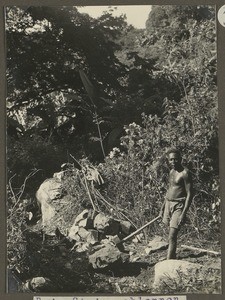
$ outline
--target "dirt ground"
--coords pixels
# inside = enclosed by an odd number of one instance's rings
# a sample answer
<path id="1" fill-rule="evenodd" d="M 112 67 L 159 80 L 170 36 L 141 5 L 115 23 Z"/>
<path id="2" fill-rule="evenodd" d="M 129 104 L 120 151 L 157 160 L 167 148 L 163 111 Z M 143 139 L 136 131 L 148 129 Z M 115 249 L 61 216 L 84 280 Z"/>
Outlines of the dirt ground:
<path id="1" fill-rule="evenodd" d="M 117 262 L 107 268 L 95 270 L 90 266 L 87 253 L 78 253 L 73 250 L 73 244 L 67 240 L 60 241 L 55 238 L 47 238 L 43 243 L 43 236 L 39 233 L 28 233 L 27 234 L 28 244 L 24 259 L 21 263 L 19 273 L 15 272 L 20 281 L 18 290 L 22 292 L 55 292 L 72 293 L 77 292 L 82 293 L 133 294 L 148 294 L 168 292 L 179 293 L 177 292 L 194 293 L 220 293 L 221 275 L 221 260 L 220 256 L 211 255 L 181 248 L 178 244 L 177 255 L 177 259 L 185 260 L 203 265 L 207 271 L 211 269 L 212 275 L 210 279 L 197 279 L 183 278 L 181 287 L 166 287 L 164 291 L 155 291 L 152 286 L 154 279 L 154 267 L 156 263 L 166 259 L 167 250 L 160 250 L 151 254 L 146 254 L 146 243 L 142 242 L 136 243 L 130 242 L 125 245 L 125 251 L 130 254 L 130 260 L 124 263 Z M 35 277 L 41 277 L 48 278 L 51 284 L 35 290 L 29 290 L 29 284 L 24 289 L 24 284 Z M 210 249 L 210 244 L 207 248 Z"/>

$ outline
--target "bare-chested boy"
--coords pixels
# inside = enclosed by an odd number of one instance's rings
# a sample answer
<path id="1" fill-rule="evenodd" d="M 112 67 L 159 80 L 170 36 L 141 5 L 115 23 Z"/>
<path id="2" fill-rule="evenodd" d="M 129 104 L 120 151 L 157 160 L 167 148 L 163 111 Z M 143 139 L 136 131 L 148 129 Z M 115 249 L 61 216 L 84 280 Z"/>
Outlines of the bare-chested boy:
<path id="1" fill-rule="evenodd" d="M 175 259 L 176 257 L 177 237 L 180 227 L 183 223 L 187 212 L 192 200 L 192 184 L 189 170 L 183 167 L 181 163 L 182 160 L 180 152 L 176 149 L 170 149 L 167 153 L 168 160 L 171 170 L 169 176 L 169 184 L 168 188 L 162 208 L 160 213 L 163 218 L 163 222 L 167 225 L 169 225 L 169 246 L 168 250 L 167 259 Z"/>

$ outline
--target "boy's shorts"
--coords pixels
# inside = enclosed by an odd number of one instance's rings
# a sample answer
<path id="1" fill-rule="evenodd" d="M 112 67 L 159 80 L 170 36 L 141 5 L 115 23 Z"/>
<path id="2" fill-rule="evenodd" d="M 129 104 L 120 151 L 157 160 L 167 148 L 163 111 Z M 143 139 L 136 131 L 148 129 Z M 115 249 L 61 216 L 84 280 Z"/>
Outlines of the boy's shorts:
<path id="1" fill-rule="evenodd" d="M 170 227 L 178 229 L 179 227 L 179 223 L 178 225 L 179 219 L 183 211 L 184 206 L 186 197 L 182 197 L 184 198 L 175 199 L 171 200 L 166 199 L 165 207 L 164 209 L 163 220 L 162 220 L 167 226 L 169 225 Z"/>

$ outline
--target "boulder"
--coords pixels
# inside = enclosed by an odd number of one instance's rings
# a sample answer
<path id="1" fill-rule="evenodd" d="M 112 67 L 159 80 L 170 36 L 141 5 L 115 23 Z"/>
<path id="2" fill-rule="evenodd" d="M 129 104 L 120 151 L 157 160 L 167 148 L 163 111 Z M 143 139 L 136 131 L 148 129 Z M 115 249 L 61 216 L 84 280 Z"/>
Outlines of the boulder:
<path id="1" fill-rule="evenodd" d="M 109 226 L 109 222 L 110 218 L 104 214 L 102 213 L 98 213 L 100 214 L 97 214 L 94 220 L 94 221 L 93 225 L 95 229 L 106 232 Z"/>
<path id="2" fill-rule="evenodd" d="M 88 209 L 83 210 L 77 217 L 76 217 L 74 221 L 74 225 L 79 225 L 79 223 L 83 220 L 85 220 L 88 216 L 89 212 Z"/>
<path id="3" fill-rule="evenodd" d="M 78 236 L 78 234 L 77 234 L 79 230 L 79 226 L 78 226 L 74 224 L 73 225 L 70 229 L 68 235 L 69 238 L 75 240 L 77 240 Z"/>
<path id="4" fill-rule="evenodd" d="M 36 194 L 37 201 L 40 205 L 41 210 L 42 218 L 41 226 L 45 234 L 55 236 L 55 232 L 57 228 L 64 236 L 68 236 L 68 229 L 71 228 L 72 219 L 76 213 L 76 200 L 71 196 L 64 193 L 61 181 L 57 178 L 52 178 L 44 181 L 40 186 Z M 72 237 L 76 233 L 72 232 L 76 229 L 73 228 L 70 233 Z"/>
<path id="5" fill-rule="evenodd" d="M 57 178 L 48 178 L 50 179 L 46 179 L 40 186 L 37 192 L 37 199 L 43 201 L 44 199 L 49 201 L 50 202 L 53 200 L 61 198 L 63 194 L 61 180 L 60 180 Z"/>
<path id="6" fill-rule="evenodd" d="M 90 248 L 90 244 L 86 242 L 85 243 L 83 242 L 79 242 L 81 243 L 77 243 L 76 246 L 77 246 L 76 248 L 76 252 L 80 253 L 88 251 Z"/>
<path id="7" fill-rule="evenodd" d="M 72 232 L 77 226 L 80 227 L 84 227 L 86 229 L 93 229 L 93 221 L 95 214 L 93 210 L 84 209 L 77 217 L 76 217 L 72 226 L 70 230 Z"/>
<path id="8" fill-rule="evenodd" d="M 98 242 L 99 242 L 99 234 L 97 230 L 91 229 L 87 231 L 89 232 L 86 238 L 87 243 L 94 245 L 95 244 Z"/>
<path id="9" fill-rule="evenodd" d="M 110 244 L 105 244 L 102 248 L 93 253 L 94 254 L 89 255 L 89 261 L 93 267 L 95 269 L 108 267 L 109 266 L 116 262 L 120 262 L 123 263 L 128 260 L 129 256 L 128 254 L 120 252 L 118 248 L 117 247 Z"/>
<path id="10" fill-rule="evenodd" d="M 120 228 L 120 222 L 111 218 L 110 217 L 108 224 L 109 222 L 109 226 L 107 228 L 106 226 L 105 234 L 108 235 L 112 236 L 117 235 L 119 234 L 121 226 Z"/>
<path id="11" fill-rule="evenodd" d="M 87 229 L 92 229 L 93 227 L 93 219 L 92 219 L 88 217 L 88 218 L 85 219 L 80 221 L 79 224 L 80 227 L 83 227 Z"/>
<path id="12" fill-rule="evenodd" d="M 95 229 L 102 232 L 106 235 L 117 235 L 120 231 L 121 225 L 120 227 L 120 222 L 102 213 L 98 213 L 94 219 L 93 225 Z"/>
<path id="13" fill-rule="evenodd" d="M 195 273 L 202 268 L 202 265 L 181 260 L 172 259 L 170 260 L 165 260 L 160 262 L 155 265 L 155 274 L 153 286 L 154 290 L 161 291 L 163 291 L 164 286 L 174 286 L 179 287 L 179 285 L 183 284 L 183 277 L 186 276 L 188 277 Z"/>
<path id="14" fill-rule="evenodd" d="M 26 282 L 25 285 L 28 288 L 32 291 L 35 292 L 51 292 L 55 290 L 56 289 L 52 282 L 47 278 L 41 277 L 36 277 Z"/>
<path id="15" fill-rule="evenodd" d="M 57 202 L 60 202 L 59 198 L 61 198 L 63 194 L 62 189 L 62 185 L 60 180 L 56 178 L 52 178 L 44 181 L 40 186 L 36 194 L 36 197 L 39 204 L 40 204 L 42 216 L 42 225 L 44 230 L 46 234 L 50 235 L 54 235 L 55 234 L 55 230 L 58 226 L 52 226 L 53 224 L 53 220 L 55 217 L 57 213 L 59 207 L 56 207 L 53 203 L 54 200 L 57 200 Z"/>
<path id="16" fill-rule="evenodd" d="M 129 235 L 131 232 L 135 230 L 135 229 L 132 224 L 128 221 L 120 221 L 120 229 L 121 233 L 125 235 Z"/>
<path id="17" fill-rule="evenodd" d="M 81 239 L 81 240 L 86 241 L 87 238 L 89 234 L 89 231 L 82 227 L 79 227 L 79 229 L 77 233 L 79 235 Z"/>

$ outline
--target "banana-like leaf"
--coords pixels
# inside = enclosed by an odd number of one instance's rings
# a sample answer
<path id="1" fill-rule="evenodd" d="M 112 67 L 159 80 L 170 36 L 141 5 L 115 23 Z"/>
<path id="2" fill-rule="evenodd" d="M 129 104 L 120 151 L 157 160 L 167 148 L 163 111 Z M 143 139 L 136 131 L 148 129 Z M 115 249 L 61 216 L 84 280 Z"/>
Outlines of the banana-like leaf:
<path id="1" fill-rule="evenodd" d="M 100 97 L 101 101 L 102 99 L 103 101 L 111 106 L 115 105 L 114 104 L 110 99 L 105 99 L 107 98 Z"/>
<path id="2" fill-rule="evenodd" d="M 93 105 L 94 105 L 94 100 L 96 96 L 96 94 L 95 89 L 93 85 L 83 70 L 79 70 L 79 72 L 82 82 L 87 93 Z"/>
<path id="3" fill-rule="evenodd" d="M 114 144 L 119 137 L 120 135 L 123 131 L 123 127 L 121 126 L 119 127 L 114 128 L 109 134 L 108 137 L 108 145 L 110 146 Z"/>

